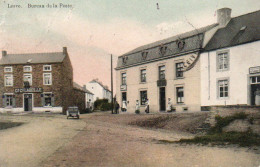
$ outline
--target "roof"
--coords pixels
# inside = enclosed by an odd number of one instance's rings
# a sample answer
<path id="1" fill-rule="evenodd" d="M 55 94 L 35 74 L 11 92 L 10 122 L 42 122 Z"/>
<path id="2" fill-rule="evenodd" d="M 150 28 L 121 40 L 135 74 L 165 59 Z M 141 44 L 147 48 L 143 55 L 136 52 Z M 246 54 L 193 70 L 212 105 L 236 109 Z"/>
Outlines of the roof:
<path id="1" fill-rule="evenodd" d="M 87 93 L 89 93 L 85 90 L 87 89 L 83 89 L 85 88 L 81 86 L 75 82 L 73 82 L 73 88 L 84 92 Z"/>
<path id="2" fill-rule="evenodd" d="M 63 61 L 66 55 L 62 52 L 55 52 L 51 53 L 37 53 L 19 54 L 8 54 L 2 57 L 0 61 L 0 65 L 15 64 L 27 64 L 29 60 L 30 62 L 30 64 L 47 63 L 59 63 Z"/>
<path id="3" fill-rule="evenodd" d="M 110 91 L 106 85 L 104 85 L 99 81 L 95 79 L 89 82 L 90 83 L 97 83 L 106 90 L 110 92 Z"/>
<path id="4" fill-rule="evenodd" d="M 185 53 L 201 48 L 205 32 L 217 26 L 219 24 L 214 24 L 204 27 L 191 31 L 181 34 L 162 40 L 142 46 L 139 47 L 118 57 L 117 67 L 116 69 L 126 68 L 126 67 L 139 63 L 144 63 L 163 57 L 160 53 L 159 48 L 162 46 L 167 46 L 167 48 L 166 52 L 163 56 L 164 57 L 171 55 L 173 55 Z M 178 46 L 178 41 L 183 41 L 185 42 L 184 47 L 180 49 Z M 145 60 L 142 58 L 142 54 L 143 50 L 148 52 L 147 56 Z M 123 62 L 123 57 L 124 57 L 127 56 L 127 60 L 124 64 Z"/>
<path id="5" fill-rule="evenodd" d="M 222 28 L 218 30 L 217 31 L 208 43 L 205 48 L 206 51 L 214 50 L 222 48 L 234 46 L 250 42 L 256 41 L 260 39 L 260 26 L 259 28 L 260 22 L 260 10 L 254 12 L 232 18 L 226 26 L 226 27 Z"/>

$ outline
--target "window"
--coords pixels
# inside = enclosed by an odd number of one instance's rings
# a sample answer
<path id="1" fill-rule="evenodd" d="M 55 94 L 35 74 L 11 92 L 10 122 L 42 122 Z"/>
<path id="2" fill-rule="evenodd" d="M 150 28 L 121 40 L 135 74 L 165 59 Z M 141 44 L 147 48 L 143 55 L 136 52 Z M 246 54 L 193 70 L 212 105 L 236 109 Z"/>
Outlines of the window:
<path id="1" fill-rule="evenodd" d="M 226 53 L 219 53 L 217 56 L 217 70 L 219 71 L 223 71 L 228 70 L 229 66 L 229 57 L 228 52 L 224 52 Z"/>
<path id="2" fill-rule="evenodd" d="M 260 82 L 260 76 L 252 76 L 254 77 L 250 77 L 250 80 L 251 84 L 259 84 Z"/>
<path id="3" fill-rule="evenodd" d="M 6 107 L 11 106 L 13 106 L 13 95 L 5 95 L 5 97 Z"/>
<path id="4" fill-rule="evenodd" d="M 43 75 L 43 79 L 44 85 L 52 85 L 52 74 L 50 73 L 44 73 Z"/>
<path id="5" fill-rule="evenodd" d="M 218 83 L 218 97 L 221 98 L 225 98 L 229 96 L 228 89 L 228 83 L 229 85 L 228 80 L 219 80 Z"/>
<path id="6" fill-rule="evenodd" d="M 165 79 L 165 66 L 163 65 L 164 66 L 159 66 L 159 80 L 161 80 Z"/>
<path id="7" fill-rule="evenodd" d="M 26 72 L 31 72 L 32 71 L 32 67 L 30 66 L 25 66 L 23 68 L 25 73 Z"/>
<path id="8" fill-rule="evenodd" d="M 126 73 L 122 73 L 121 76 L 122 74 L 122 85 L 126 85 Z"/>
<path id="9" fill-rule="evenodd" d="M 52 94 L 50 93 L 45 93 L 43 99 L 44 97 L 44 106 L 52 106 Z"/>
<path id="10" fill-rule="evenodd" d="M 167 50 L 167 46 L 162 46 L 158 49 L 160 50 L 160 53 L 163 57 L 165 55 Z"/>
<path id="11" fill-rule="evenodd" d="M 52 66 L 50 65 L 44 65 L 43 67 L 43 71 L 52 71 Z"/>
<path id="12" fill-rule="evenodd" d="M 146 82 L 146 69 L 142 69 L 141 72 L 141 82 Z"/>
<path id="13" fill-rule="evenodd" d="M 11 74 L 6 74 L 5 77 L 5 86 L 13 86 L 13 75 Z"/>
<path id="14" fill-rule="evenodd" d="M 147 91 L 140 91 L 140 103 L 141 105 L 145 105 L 147 98 Z"/>
<path id="15" fill-rule="evenodd" d="M 24 82 L 29 82 L 30 87 L 32 84 L 32 74 L 24 74 Z"/>
<path id="16" fill-rule="evenodd" d="M 13 72 L 13 71 L 12 67 L 4 67 L 4 72 Z"/>
<path id="17" fill-rule="evenodd" d="M 176 87 L 176 95 L 177 99 L 176 97 L 177 101 L 177 104 L 181 104 L 184 103 L 184 87 Z"/>
<path id="18" fill-rule="evenodd" d="M 176 78 L 180 78 L 183 77 L 183 71 L 184 63 L 182 62 L 178 63 L 176 63 Z"/>

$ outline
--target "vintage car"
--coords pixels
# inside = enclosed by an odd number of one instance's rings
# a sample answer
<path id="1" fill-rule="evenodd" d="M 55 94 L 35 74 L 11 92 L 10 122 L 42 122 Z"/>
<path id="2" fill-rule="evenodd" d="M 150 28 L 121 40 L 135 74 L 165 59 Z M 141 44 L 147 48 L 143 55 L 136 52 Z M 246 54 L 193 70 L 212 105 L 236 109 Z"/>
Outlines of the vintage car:
<path id="1" fill-rule="evenodd" d="M 70 117 L 74 118 L 75 116 L 78 120 L 80 116 L 80 113 L 78 107 L 74 106 L 75 107 L 68 107 L 67 112 L 66 110 L 67 115 L 67 119 Z"/>

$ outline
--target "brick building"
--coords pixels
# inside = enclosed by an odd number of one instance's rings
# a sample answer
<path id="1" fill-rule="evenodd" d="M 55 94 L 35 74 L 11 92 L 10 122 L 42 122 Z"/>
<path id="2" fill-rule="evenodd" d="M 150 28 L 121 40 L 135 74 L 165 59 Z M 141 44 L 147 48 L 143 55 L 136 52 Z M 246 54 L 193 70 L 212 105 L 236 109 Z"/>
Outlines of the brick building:
<path id="1" fill-rule="evenodd" d="M 42 112 L 65 112 L 68 106 L 73 106 L 77 105 L 82 111 L 86 107 L 78 104 L 85 104 L 85 91 L 74 87 L 73 82 L 73 70 L 66 46 L 64 47 L 62 52 L 44 53 L 20 54 L 9 54 L 5 51 L 2 51 L 2 58 L 0 61 L 0 92 L 2 100 L 0 104 L 0 112 L 21 112 L 25 111 Z M 81 98 L 73 98 L 77 96 Z"/>

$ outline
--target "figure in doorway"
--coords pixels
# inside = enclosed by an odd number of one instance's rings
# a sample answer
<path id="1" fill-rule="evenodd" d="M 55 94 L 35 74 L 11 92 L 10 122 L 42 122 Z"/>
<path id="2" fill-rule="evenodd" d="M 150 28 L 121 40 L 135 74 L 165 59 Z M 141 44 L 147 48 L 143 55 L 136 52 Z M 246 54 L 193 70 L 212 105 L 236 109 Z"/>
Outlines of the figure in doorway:
<path id="1" fill-rule="evenodd" d="M 255 91 L 255 105 L 260 105 L 260 88 L 256 88 L 258 89 Z"/>
<path id="2" fill-rule="evenodd" d="M 138 114 L 140 113 L 140 105 L 138 100 L 136 100 L 136 104 L 135 113 Z"/>
<path id="3" fill-rule="evenodd" d="M 172 112 L 172 103 L 171 98 L 168 98 L 168 101 L 167 112 Z"/>
<path id="4" fill-rule="evenodd" d="M 149 99 L 147 99 L 145 105 L 145 112 L 148 113 L 149 113 Z"/>
<path id="5" fill-rule="evenodd" d="M 120 106 L 118 102 L 116 100 L 115 102 L 115 108 L 116 114 L 119 114 L 119 110 Z"/>

